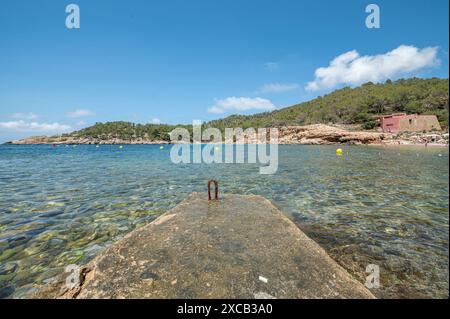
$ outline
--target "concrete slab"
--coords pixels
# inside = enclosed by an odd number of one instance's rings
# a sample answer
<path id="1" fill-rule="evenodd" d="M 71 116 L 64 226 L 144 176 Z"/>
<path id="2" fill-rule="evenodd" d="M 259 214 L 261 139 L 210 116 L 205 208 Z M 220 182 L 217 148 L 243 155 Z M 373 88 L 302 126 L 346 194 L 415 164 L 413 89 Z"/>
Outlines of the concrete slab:
<path id="1" fill-rule="evenodd" d="M 222 195 L 218 202 L 208 202 L 206 194 L 193 193 L 177 206 L 149 224 L 132 232 L 102 252 L 87 267 L 88 271 L 79 288 L 67 291 L 48 287 L 37 294 L 38 298 L 74 297 L 79 298 L 291 298 L 374 298 L 373 294 L 329 257 L 323 249 L 307 236 L 268 200 L 260 196 Z"/>

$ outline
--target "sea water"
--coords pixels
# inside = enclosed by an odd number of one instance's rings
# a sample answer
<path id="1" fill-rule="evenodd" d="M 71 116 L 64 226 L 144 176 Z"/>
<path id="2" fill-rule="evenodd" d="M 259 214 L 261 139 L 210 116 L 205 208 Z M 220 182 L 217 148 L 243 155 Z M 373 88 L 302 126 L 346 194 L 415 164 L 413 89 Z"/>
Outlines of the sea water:
<path id="1" fill-rule="evenodd" d="M 214 178 L 219 181 L 220 193 L 257 194 L 268 198 L 356 278 L 364 284 L 367 264 L 379 264 L 381 288 L 371 290 L 376 296 L 389 298 L 448 297 L 449 183 L 449 148 L 345 146 L 341 157 L 335 156 L 336 146 L 302 146 L 288 145 L 279 147 L 279 165 L 277 173 L 272 175 L 259 175 L 260 164 L 173 164 L 170 159 L 170 145 L 161 149 L 159 145 L 100 145 L 58 146 L 0 145 L 0 298 L 23 298 L 34 292 L 37 285 L 48 283 L 69 264 L 81 265 L 89 261 L 100 251 L 137 227 L 144 225 L 180 202 L 192 191 L 206 192 L 207 179 Z"/>

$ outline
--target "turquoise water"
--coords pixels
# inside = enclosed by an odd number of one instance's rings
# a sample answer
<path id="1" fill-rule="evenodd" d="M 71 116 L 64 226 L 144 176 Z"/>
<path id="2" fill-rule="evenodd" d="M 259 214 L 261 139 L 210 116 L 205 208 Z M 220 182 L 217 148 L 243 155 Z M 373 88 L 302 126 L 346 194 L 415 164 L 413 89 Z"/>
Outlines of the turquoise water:
<path id="1" fill-rule="evenodd" d="M 122 150 L 117 146 L 95 146 L 85 145 L 76 147 L 28 146 L 0 145 L 0 298 L 23 297 L 35 290 L 35 285 L 48 282 L 68 264 L 83 264 L 108 245 L 177 204 L 192 191 L 206 191 L 206 180 L 211 177 L 219 179 L 221 192 L 262 195 L 271 200 L 309 235 L 318 242 L 342 265 L 364 283 L 366 265 L 372 263 L 380 266 L 382 288 L 373 291 L 378 297 L 448 297 L 449 183 L 449 154 L 447 148 L 393 148 L 352 146 L 344 147 L 344 157 L 335 157 L 335 146 L 279 146 L 279 169 L 276 175 L 259 175 L 259 164 L 171 164 L 168 147 L 161 151 L 157 145 L 126 145 Z"/>

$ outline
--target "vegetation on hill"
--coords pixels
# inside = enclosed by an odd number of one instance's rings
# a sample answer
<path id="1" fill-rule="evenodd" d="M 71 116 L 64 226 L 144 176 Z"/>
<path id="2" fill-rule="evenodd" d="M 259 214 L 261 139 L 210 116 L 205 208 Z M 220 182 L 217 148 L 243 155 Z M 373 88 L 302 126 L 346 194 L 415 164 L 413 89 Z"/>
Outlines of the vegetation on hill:
<path id="1" fill-rule="evenodd" d="M 175 126 L 160 124 L 138 124 L 122 121 L 115 122 L 97 123 L 95 125 L 70 134 L 69 136 L 98 138 L 104 140 L 115 138 L 119 138 L 125 140 L 132 140 L 138 138 L 153 140 L 169 140 L 169 133 L 173 130 Z"/>
<path id="2" fill-rule="evenodd" d="M 394 82 L 389 80 L 382 84 L 367 83 L 357 88 L 351 88 L 347 87 L 317 98 L 313 100 L 275 111 L 246 116 L 240 115 L 234 115 L 220 120 L 212 121 L 207 125 L 220 128 L 231 127 L 268 127 L 294 125 L 304 125 L 322 123 L 357 124 L 363 124 L 363 128 L 370 129 L 377 125 L 376 118 L 381 115 L 401 112 L 423 114 L 436 114 L 442 126 L 448 127 L 449 91 L 449 79 L 426 79 L 411 78 L 406 80 L 402 79 Z"/>
<path id="3" fill-rule="evenodd" d="M 303 125 L 321 123 L 362 124 L 365 129 L 372 129 L 377 125 L 376 118 L 381 115 L 400 112 L 437 115 L 442 126 L 448 127 L 449 93 L 449 80 L 436 78 L 426 79 L 411 78 L 394 81 L 389 80 L 382 84 L 367 83 L 357 88 L 351 88 L 347 87 L 307 102 L 278 110 L 252 115 L 233 115 L 223 119 L 207 122 L 206 126 L 219 128 L 223 131 L 227 127 L 239 127 L 243 128 L 254 127 L 272 127 L 294 125 Z M 176 127 L 172 125 L 142 124 L 136 124 L 128 122 L 109 122 L 105 123 L 97 123 L 92 126 L 70 134 L 72 136 L 100 138 L 101 139 L 119 138 L 127 140 L 142 138 L 153 140 L 169 140 L 169 132 Z M 187 130 L 192 131 L 192 125 L 183 125 Z"/>

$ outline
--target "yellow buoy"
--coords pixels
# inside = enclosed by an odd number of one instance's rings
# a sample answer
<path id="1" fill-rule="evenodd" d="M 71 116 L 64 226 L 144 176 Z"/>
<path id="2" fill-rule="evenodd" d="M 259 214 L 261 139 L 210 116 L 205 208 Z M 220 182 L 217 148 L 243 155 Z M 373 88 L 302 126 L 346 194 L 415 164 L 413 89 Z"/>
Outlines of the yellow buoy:
<path id="1" fill-rule="evenodd" d="M 336 155 L 338 156 L 342 156 L 343 154 L 343 150 L 340 148 L 339 147 L 336 151 Z"/>

